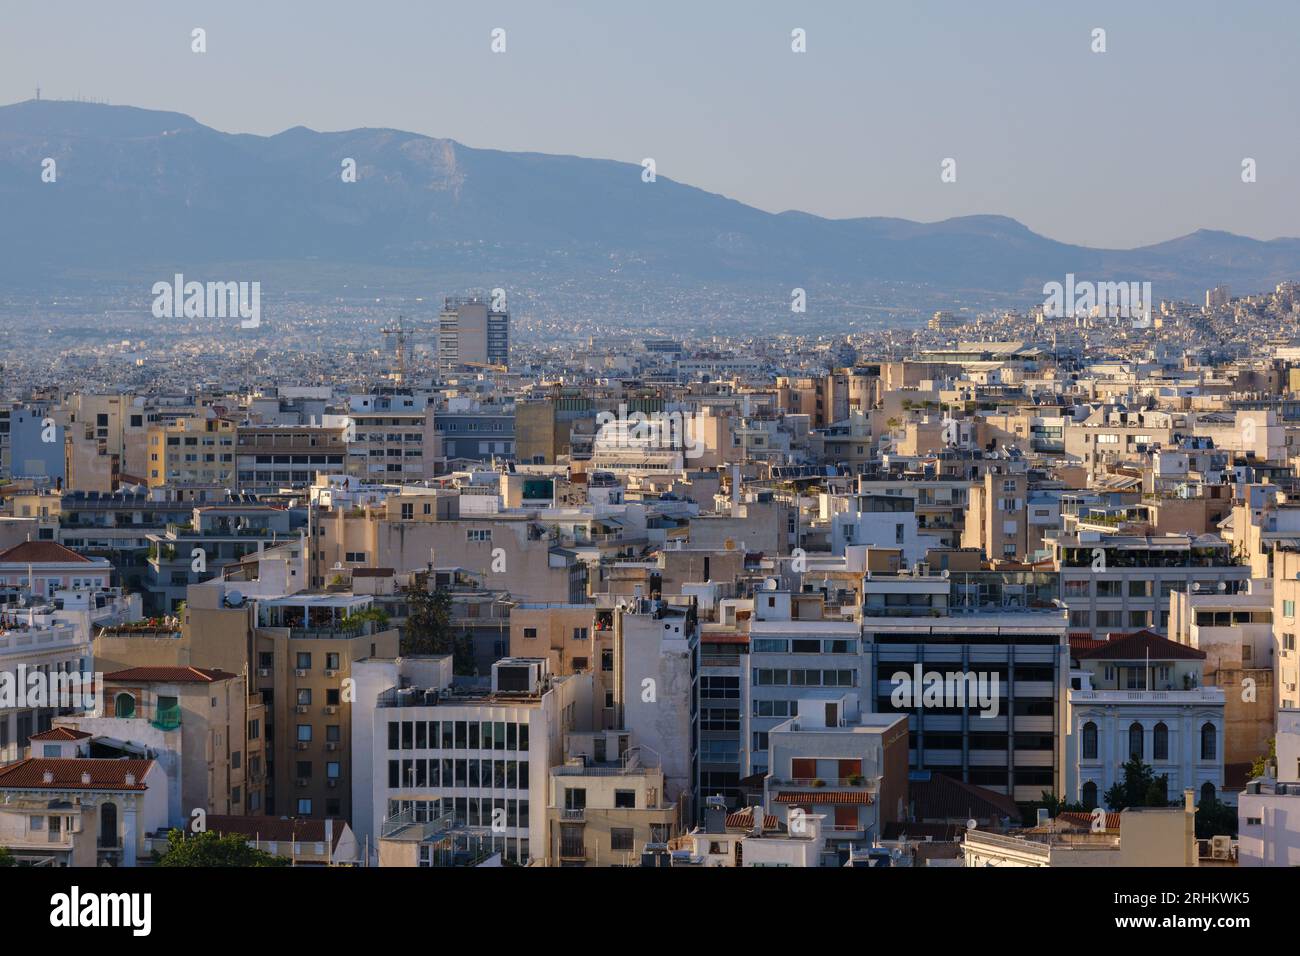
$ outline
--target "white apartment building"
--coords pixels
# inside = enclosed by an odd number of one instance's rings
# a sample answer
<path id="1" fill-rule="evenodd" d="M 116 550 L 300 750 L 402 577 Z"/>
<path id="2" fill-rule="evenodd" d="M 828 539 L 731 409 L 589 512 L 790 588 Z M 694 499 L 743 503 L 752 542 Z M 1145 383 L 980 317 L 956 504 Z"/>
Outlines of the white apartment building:
<path id="1" fill-rule="evenodd" d="M 505 658 L 494 664 L 490 688 L 453 685 L 450 655 L 361 660 L 352 665 L 357 697 L 352 706 L 353 821 L 358 843 L 376 860 L 378 837 L 385 832 L 385 821 L 397 819 L 430 822 L 449 815 L 455 826 L 483 837 L 505 860 L 526 864 L 545 855 L 551 767 L 563 764 L 563 735 L 569 731 L 591 729 L 591 673 L 553 677 L 542 658 Z"/>

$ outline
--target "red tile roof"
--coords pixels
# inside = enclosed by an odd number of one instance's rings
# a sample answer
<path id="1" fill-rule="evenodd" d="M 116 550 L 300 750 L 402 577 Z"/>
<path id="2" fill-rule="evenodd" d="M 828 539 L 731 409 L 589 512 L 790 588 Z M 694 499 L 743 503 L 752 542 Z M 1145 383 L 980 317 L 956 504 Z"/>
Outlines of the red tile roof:
<path id="1" fill-rule="evenodd" d="M 1108 640 L 1094 648 L 1075 652 L 1074 656 L 1081 660 L 1199 660 L 1206 660 L 1206 652 L 1167 639 L 1149 630 L 1140 630 L 1132 633 L 1113 633 L 1108 635 Z"/>
<path id="2" fill-rule="evenodd" d="M 77 758 L 60 759 L 30 758 L 0 768 L 0 789 L 41 789 L 145 791 L 144 777 L 155 763 L 151 760 L 136 759 Z M 90 784 L 82 783 L 83 773 L 90 774 Z M 134 776 L 134 784 L 127 785 L 126 778 L 129 774 Z M 47 772 L 52 774 L 52 782 L 45 782 L 44 776 Z"/>
<path id="3" fill-rule="evenodd" d="M 188 683 L 211 683 L 231 679 L 238 675 L 215 669 L 207 669 L 190 666 L 146 666 L 125 669 L 104 675 L 104 681 L 118 683 L 133 682 Z"/>
<path id="4" fill-rule="evenodd" d="M 309 843 L 325 841 L 325 821 L 320 819 L 287 818 L 271 816 L 242 816 L 208 815 L 206 819 L 207 829 L 222 834 L 239 834 L 263 842 L 290 842 Z M 347 825 L 345 820 L 333 819 L 333 845 L 337 845 Z"/>
<path id="5" fill-rule="evenodd" d="M 808 804 L 871 805 L 873 801 L 870 793 L 864 790 L 834 790 L 817 789 L 805 791 L 780 791 L 775 798 L 776 803 L 797 805 Z"/>
<path id="6" fill-rule="evenodd" d="M 92 563 L 89 558 L 53 541 L 24 541 L 0 553 L 0 563 L 30 563 L 34 564 L 78 562 L 83 563 Z"/>
<path id="7" fill-rule="evenodd" d="M 954 821 L 963 823 L 968 819 L 991 821 L 1006 817 L 1018 822 L 1021 817 L 1020 810 L 1012 798 L 983 787 L 967 783 L 941 773 L 931 773 L 929 780 L 913 779 L 909 781 L 909 796 L 914 818 L 923 821 Z"/>
<path id="8" fill-rule="evenodd" d="M 62 726 L 31 735 L 30 740 L 37 741 L 77 741 L 92 737 L 90 733 Z"/>
<path id="9" fill-rule="evenodd" d="M 724 825 L 729 828 L 735 828 L 750 829 L 753 825 L 753 808 L 747 808 L 727 815 Z M 764 813 L 764 829 L 776 829 L 779 825 L 778 817 Z"/>

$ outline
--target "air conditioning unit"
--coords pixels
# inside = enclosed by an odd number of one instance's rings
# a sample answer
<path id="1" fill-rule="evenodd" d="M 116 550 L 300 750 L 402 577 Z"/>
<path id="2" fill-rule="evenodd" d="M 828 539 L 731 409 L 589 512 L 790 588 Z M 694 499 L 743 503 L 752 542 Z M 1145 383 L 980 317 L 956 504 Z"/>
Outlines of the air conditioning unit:
<path id="1" fill-rule="evenodd" d="M 310 674 L 308 669 L 299 668 L 295 670 L 295 676 L 300 677 L 306 677 Z"/>
<path id="2" fill-rule="evenodd" d="M 310 708 L 307 705 L 296 705 L 296 712 L 299 714 L 306 714 Z"/>
<path id="3" fill-rule="evenodd" d="M 338 784 L 338 779 L 328 779 L 327 784 L 328 788 L 332 789 L 337 788 Z"/>
<path id="4" fill-rule="evenodd" d="M 310 743 L 303 741 L 298 741 L 296 744 L 296 749 L 300 751 L 304 751 L 308 749 Z"/>
<path id="5" fill-rule="evenodd" d="M 326 669 L 323 674 L 328 678 L 333 678 L 337 676 L 339 672 L 335 669 Z"/>
<path id="6" fill-rule="evenodd" d="M 338 713 L 338 705 L 327 705 L 325 708 L 325 713 L 329 715 L 333 715 Z"/>
<path id="7" fill-rule="evenodd" d="M 298 787 L 306 787 L 309 782 L 308 778 L 304 778 L 298 777 L 295 782 Z"/>
<path id="8" fill-rule="evenodd" d="M 1212 837 L 1212 858 L 1217 859 L 1230 859 L 1232 838 L 1226 835 Z"/>
<path id="9" fill-rule="evenodd" d="M 340 745 L 336 742 L 327 742 L 326 746 L 326 750 L 332 752 L 337 751 Z"/>
<path id="10" fill-rule="evenodd" d="M 257 672 L 258 676 L 263 678 L 270 677 L 271 673 L 270 668 L 259 668 Z"/>

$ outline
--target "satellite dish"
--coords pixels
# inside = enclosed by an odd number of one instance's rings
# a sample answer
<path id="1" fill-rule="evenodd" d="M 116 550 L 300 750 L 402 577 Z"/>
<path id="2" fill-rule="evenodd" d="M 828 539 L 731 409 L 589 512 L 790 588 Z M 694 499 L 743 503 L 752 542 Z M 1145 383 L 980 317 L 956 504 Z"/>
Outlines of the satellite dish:
<path id="1" fill-rule="evenodd" d="M 950 569 L 942 569 L 941 575 L 944 579 L 948 579 L 950 576 Z"/>
<path id="2" fill-rule="evenodd" d="M 974 819 L 968 819 L 966 823 L 967 830 L 976 830 L 978 825 L 977 821 Z"/>
<path id="3" fill-rule="evenodd" d="M 244 602 L 244 597 L 240 591 L 236 590 L 227 591 L 226 602 L 230 607 L 240 607 Z"/>

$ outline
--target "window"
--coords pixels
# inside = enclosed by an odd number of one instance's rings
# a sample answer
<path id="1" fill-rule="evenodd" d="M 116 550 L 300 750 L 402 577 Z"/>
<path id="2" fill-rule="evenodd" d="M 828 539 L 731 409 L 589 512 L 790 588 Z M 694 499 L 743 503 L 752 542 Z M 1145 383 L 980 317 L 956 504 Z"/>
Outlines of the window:
<path id="1" fill-rule="evenodd" d="M 310 742 L 312 739 L 312 725 L 308 724 L 297 724 L 297 740 L 300 742 Z"/>
<path id="2" fill-rule="evenodd" d="M 297 811 L 299 816 L 310 816 L 312 813 L 312 800 L 308 798 L 300 798 L 297 802 Z"/>
<path id="3" fill-rule="evenodd" d="M 1167 760 L 1169 749 L 1169 735 L 1167 726 L 1162 722 L 1158 722 L 1153 729 L 1153 759 L 1158 760 Z"/>
<path id="4" fill-rule="evenodd" d="M 537 636 L 537 628 L 533 627 L 525 627 L 523 631 L 523 635 L 525 639 L 535 639 Z"/>
<path id="5" fill-rule="evenodd" d="M 1083 786 L 1081 795 L 1084 806 L 1089 810 L 1094 809 L 1098 804 L 1098 787 L 1095 782 L 1089 781 Z"/>
<path id="6" fill-rule="evenodd" d="M 636 792 L 633 790 L 615 790 L 614 797 L 614 807 L 617 809 L 636 809 Z"/>
<path id="7" fill-rule="evenodd" d="M 1142 759 L 1144 755 L 1144 729 L 1140 723 L 1134 722 L 1129 729 L 1129 757 L 1135 759 Z"/>
<path id="8" fill-rule="evenodd" d="M 1083 759 L 1089 760 L 1093 760 L 1097 759 L 1098 749 L 1098 730 L 1096 724 L 1090 721 L 1083 726 L 1082 733 L 1082 749 Z"/>
<path id="9" fill-rule="evenodd" d="M 311 654 L 308 652 L 298 652 L 296 659 L 297 663 L 296 664 L 297 669 L 308 670 L 311 668 Z"/>
<path id="10" fill-rule="evenodd" d="M 135 716 L 135 708 L 136 702 L 134 696 L 128 693 L 121 693 L 115 696 L 114 705 L 114 713 L 117 718 L 130 718 Z"/>
<path id="11" fill-rule="evenodd" d="M 631 828 L 611 828 L 611 851 L 632 851 L 634 848 L 633 844 L 634 832 Z"/>
<path id="12" fill-rule="evenodd" d="M 1212 760 L 1216 759 L 1217 751 L 1217 731 L 1213 724 L 1206 722 L 1201 729 L 1201 760 Z"/>

